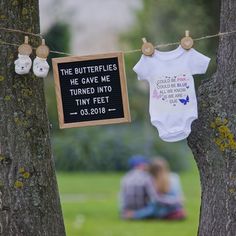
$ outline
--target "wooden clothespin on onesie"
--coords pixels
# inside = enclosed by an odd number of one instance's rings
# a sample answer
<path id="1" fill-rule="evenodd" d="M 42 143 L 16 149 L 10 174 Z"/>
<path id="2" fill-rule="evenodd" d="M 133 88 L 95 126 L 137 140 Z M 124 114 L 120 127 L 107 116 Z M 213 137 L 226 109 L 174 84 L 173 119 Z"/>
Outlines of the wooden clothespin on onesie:
<path id="1" fill-rule="evenodd" d="M 149 42 L 147 42 L 146 38 L 142 38 L 143 44 L 141 49 L 143 54 L 146 56 L 152 56 L 154 54 L 155 50 L 154 46 Z"/>
<path id="2" fill-rule="evenodd" d="M 185 32 L 185 38 L 184 36 L 181 40 L 181 44 L 182 48 L 186 49 L 187 50 L 191 49 L 192 48 L 194 43 L 193 40 L 189 35 L 189 31 L 187 29 Z"/>

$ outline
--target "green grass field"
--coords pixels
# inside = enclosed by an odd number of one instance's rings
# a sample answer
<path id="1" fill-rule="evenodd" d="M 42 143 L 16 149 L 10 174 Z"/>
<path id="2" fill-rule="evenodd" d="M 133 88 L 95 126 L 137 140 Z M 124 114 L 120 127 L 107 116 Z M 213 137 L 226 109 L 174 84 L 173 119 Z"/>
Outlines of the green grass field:
<path id="1" fill-rule="evenodd" d="M 188 215 L 187 220 L 180 222 L 152 221 L 126 222 L 119 219 L 117 207 L 117 198 L 121 174 L 107 173 L 70 174 L 58 173 L 58 179 L 63 211 L 67 234 L 67 236 L 193 236 L 197 235 L 197 230 L 199 210 L 200 195 L 199 178 L 196 168 L 190 172 L 181 174 L 181 178 L 186 200 L 185 203 Z"/>

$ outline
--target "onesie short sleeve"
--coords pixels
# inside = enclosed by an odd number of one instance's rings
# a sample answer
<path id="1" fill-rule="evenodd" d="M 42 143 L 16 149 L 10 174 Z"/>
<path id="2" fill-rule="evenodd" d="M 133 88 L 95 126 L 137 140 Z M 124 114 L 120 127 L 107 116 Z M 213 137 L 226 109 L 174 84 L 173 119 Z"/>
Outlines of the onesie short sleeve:
<path id="1" fill-rule="evenodd" d="M 198 52 L 194 49 L 192 49 L 189 51 L 190 55 L 189 60 L 189 64 L 192 75 L 199 74 L 205 74 L 207 70 L 210 60 L 210 58 Z"/>
<path id="2" fill-rule="evenodd" d="M 148 58 L 146 56 L 142 55 L 140 59 L 137 63 L 133 68 L 133 69 L 136 73 L 138 75 L 138 79 L 141 80 L 148 80 L 149 76 L 149 72 L 150 70 L 148 68 Z"/>

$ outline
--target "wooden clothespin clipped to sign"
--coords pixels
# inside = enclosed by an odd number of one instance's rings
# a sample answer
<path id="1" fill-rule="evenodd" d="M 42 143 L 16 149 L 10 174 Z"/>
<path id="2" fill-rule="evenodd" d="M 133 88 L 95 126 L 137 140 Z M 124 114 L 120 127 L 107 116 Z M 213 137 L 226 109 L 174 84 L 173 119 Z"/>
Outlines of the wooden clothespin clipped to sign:
<path id="1" fill-rule="evenodd" d="M 152 56 L 154 54 L 155 50 L 154 46 L 149 42 L 147 42 L 146 38 L 142 38 L 143 44 L 141 49 L 143 54 L 146 56 Z"/>
<path id="2" fill-rule="evenodd" d="M 194 43 L 193 40 L 189 35 L 189 31 L 187 29 L 185 32 L 185 38 L 184 36 L 181 40 L 181 44 L 182 48 L 186 49 L 187 50 L 191 49 L 192 48 Z"/>

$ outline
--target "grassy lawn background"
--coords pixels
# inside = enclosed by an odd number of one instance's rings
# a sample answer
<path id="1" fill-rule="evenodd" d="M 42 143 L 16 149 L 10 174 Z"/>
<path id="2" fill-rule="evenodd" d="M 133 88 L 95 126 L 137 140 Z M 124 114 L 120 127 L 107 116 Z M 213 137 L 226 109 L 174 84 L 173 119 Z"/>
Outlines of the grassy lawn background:
<path id="1" fill-rule="evenodd" d="M 197 230 L 199 210 L 200 195 L 199 178 L 196 168 L 194 166 L 192 171 L 181 174 L 181 178 L 186 200 L 185 203 L 188 215 L 187 220 L 180 222 L 150 221 L 134 222 L 125 222 L 119 219 L 117 204 L 118 204 L 117 197 L 119 189 L 120 181 L 122 174 L 110 173 L 78 173 L 74 174 L 68 173 L 58 173 L 58 179 L 65 223 L 67 232 L 67 236 L 157 236 L 192 236 L 197 235 Z"/>

